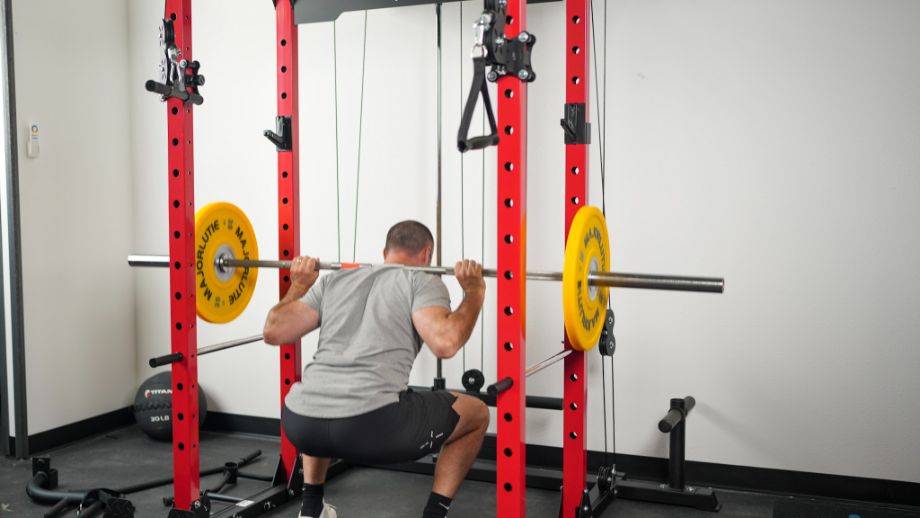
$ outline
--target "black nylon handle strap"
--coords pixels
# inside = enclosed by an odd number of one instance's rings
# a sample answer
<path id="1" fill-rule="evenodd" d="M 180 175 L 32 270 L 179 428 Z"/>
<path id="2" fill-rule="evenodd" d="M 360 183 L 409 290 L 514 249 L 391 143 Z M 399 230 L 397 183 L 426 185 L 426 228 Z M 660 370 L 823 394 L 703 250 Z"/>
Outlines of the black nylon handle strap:
<path id="1" fill-rule="evenodd" d="M 482 149 L 499 143 L 499 138 L 496 124 L 486 80 L 486 57 L 478 57 L 473 59 L 474 63 L 474 74 L 471 89 L 464 110 L 458 134 L 458 148 L 460 152 Z M 480 95 L 483 100 L 483 107 L 490 124 L 491 134 L 482 136 L 469 138 L 469 131 L 476 105 Z"/>

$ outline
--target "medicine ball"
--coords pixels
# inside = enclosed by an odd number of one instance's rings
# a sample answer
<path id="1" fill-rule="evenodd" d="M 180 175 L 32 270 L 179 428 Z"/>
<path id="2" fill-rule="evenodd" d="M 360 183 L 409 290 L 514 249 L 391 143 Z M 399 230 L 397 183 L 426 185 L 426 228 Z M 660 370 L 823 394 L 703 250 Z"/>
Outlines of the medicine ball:
<path id="1" fill-rule="evenodd" d="M 134 405 L 134 414 L 137 422 L 142 431 L 155 440 L 168 441 L 172 440 L 172 393 L 171 372 L 166 371 L 156 374 L 143 382 L 136 393 Z M 207 412 L 207 403 L 205 394 L 199 383 L 198 390 L 199 412 L 199 426 L 204 422 Z"/>

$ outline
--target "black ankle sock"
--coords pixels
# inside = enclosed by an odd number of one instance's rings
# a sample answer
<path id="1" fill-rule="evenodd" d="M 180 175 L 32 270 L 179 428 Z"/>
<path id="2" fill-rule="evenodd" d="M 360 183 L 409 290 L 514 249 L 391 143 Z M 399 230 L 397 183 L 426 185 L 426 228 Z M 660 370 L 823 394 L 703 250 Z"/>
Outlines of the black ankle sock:
<path id="1" fill-rule="evenodd" d="M 303 487 L 301 515 L 317 518 L 322 514 L 323 508 L 324 484 L 314 485 L 305 483 Z"/>
<path id="2" fill-rule="evenodd" d="M 427 504 L 423 512 L 422 518 L 444 518 L 446 517 L 450 507 L 452 499 L 433 492 L 432 492 L 429 497 Z"/>

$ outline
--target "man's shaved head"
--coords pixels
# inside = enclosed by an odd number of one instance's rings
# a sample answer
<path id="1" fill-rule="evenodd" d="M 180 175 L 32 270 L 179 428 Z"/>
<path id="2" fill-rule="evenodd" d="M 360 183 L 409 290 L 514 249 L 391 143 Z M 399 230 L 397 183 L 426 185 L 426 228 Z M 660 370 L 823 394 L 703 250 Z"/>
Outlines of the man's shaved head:
<path id="1" fill-rule="evenodd" d="M 434 241 L 431 231 L 423 224 L 417 221 L 411 220 L 406 220 L 393 225 L 388 232 L 385 246 L 387 251 L 399 250 L 413 254 L 417 254 L 427 247 L 433 247 Z"/>

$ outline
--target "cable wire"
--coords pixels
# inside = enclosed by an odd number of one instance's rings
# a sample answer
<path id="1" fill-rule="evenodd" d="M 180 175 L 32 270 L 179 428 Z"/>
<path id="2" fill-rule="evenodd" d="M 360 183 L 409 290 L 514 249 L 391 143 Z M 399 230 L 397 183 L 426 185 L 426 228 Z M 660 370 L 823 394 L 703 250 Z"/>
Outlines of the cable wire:
<path id="1" fill-rule="evenodd" d="M 333 20 L 333 41 L 334 95 L 335 119 L 335 148 L 336 170 L 336 203 L 337 225 L 337 261 L 341 263 L 341 207 L 340 184 L 340 166 L 339 131 L 339 124 L 337 74 L 337 23 Z"/>
<path id="2" fill-rule="evenodd" d="M 596 41 L 594 0 L 591 0 L 590 5 L 591 29 L 593 52 L 595 88 L 598 98 L 596 105 L 598 122 L 597 121 L 599 140 L 598 146 L 600 160 L 602 191 L 602 212 L 606 217 L 605 180 L 605 121 L 601 113 L 606 114 L 606 1 L 605 4 L 604 45 L 605 51 L 604 62 L 605 60 L 604 81 L 604 108 L 602 111 L 601 92 L 599 78 L 600 72 L 597 60 L 597 46 Z"/>
<path id="3" fill-rule="evenodd" d="M 358 221 L 359 195 L 361 164 L 361 154 L 363 131 L 363 114 L 365 85 L 366 67 L 366 54 L 368 15 L 367 9 L 364 13 L 363 45 L 362 66 L 361 92 L 360 96 L 359 119 L 358 144 L 355 195 L 355 206 L 354 235 L 352 261 L 356 262 L 356 252 Z"/>
<path id="4" fill-rule="evenodd" d="M 466 260 L 465 244 L 465 154 L 460 153 L 460 206 L 461 238 L 461 257 Z M 458 98 L 461 118 L 464 107 L 463 104 L 463 91 L 464 87 L 463 80 L 463 49 L 462 40 L 463 18 L 463 3 L 459 2 L 459 22 L 460 36 L 458 42 L 459 56 L 459 94 Z M 463 364 L 463 369 L 466 373 L 466 347 L 464 347 Z M 480 327 L 483 322 L 480 321 Z"/>
<path id="5" fill-rule="evenodd" d="M 442 251 L 443 247 L 442 230 L 442 175 L 443 171 L 442 148 L 442 110 L 442 100 L 443 96 L 442 77 L 442 5 L 439 1 L 436 6 L 436 54 L 437 58 L 436 75 L 437 92 L 436 97 L 436 112 L 437 126 L 436 130 L 437 148 L 437 188 L 436 211 L 436 266 L 442 266 Z M 436 384 L 443 380 L 443 362 L 442 358 L 436 358 Z"/>
<path id="6" fill-rule="evenodd" d="M 603 40 L 604 55 L 603 62 L 603 86 L 599 82 L 600 70 L 598 65 L 596 40 L 594 0 L 590 1 L 591 12 L 592 46 L 595 75 L 595 88 L 598 98 L 597 107 L 598 131 L 599 139 L 598 148 L 601 173 L 602 205 L 602 213 L 606 219 L 606 174 L 607 126 L 606 122 L 607 106 L 607 72 L 608 68 L 607 49 L 608 19 L 608 6 L 606 0 L 604 1 Z M 608 450 L 607 403 L 606 367 L 601 361 L 602 381 L 605 456 L 607 454 L 610 465 L 614 465 L 616 457 L 616 422 L 615 399 L 615 375 L 613 354 L 610 358 L 611 382 L 611 414 L 612 452 Z M 612 309 L 612 303 L 608 296 L 608 309 Z"/>
<path id="7" fill-rule="evenodd" d="M 484 265 L 485 253 L 485 197 L 486 175 L 486 159 L 485 161 L 486 150 L 482 150 L 482 162 L 481 209 L 481 261 Z M 484 373 L 484 337 L 485 299 L 481 308 L 480 323 L 480 336 L 481 340 L 480 349 L 480 370 Z M 482 111 L 482 134 L 485 134 L 486 122 L 486 116 L 484 108 Z"/>
<path id="8" fill-rule="evenodd" d="M 439 1 L 435 6 L 436 18 L 436 91 L 436 115 L 437 125 L 436 129 L 437 149 L 437 186 L 436 209 L 436 266 L 442 266 L 442 164 L 442 93 L 442 20 L 441 5 Z M 439 358 L 438 365 L 442 363 Z"/>

